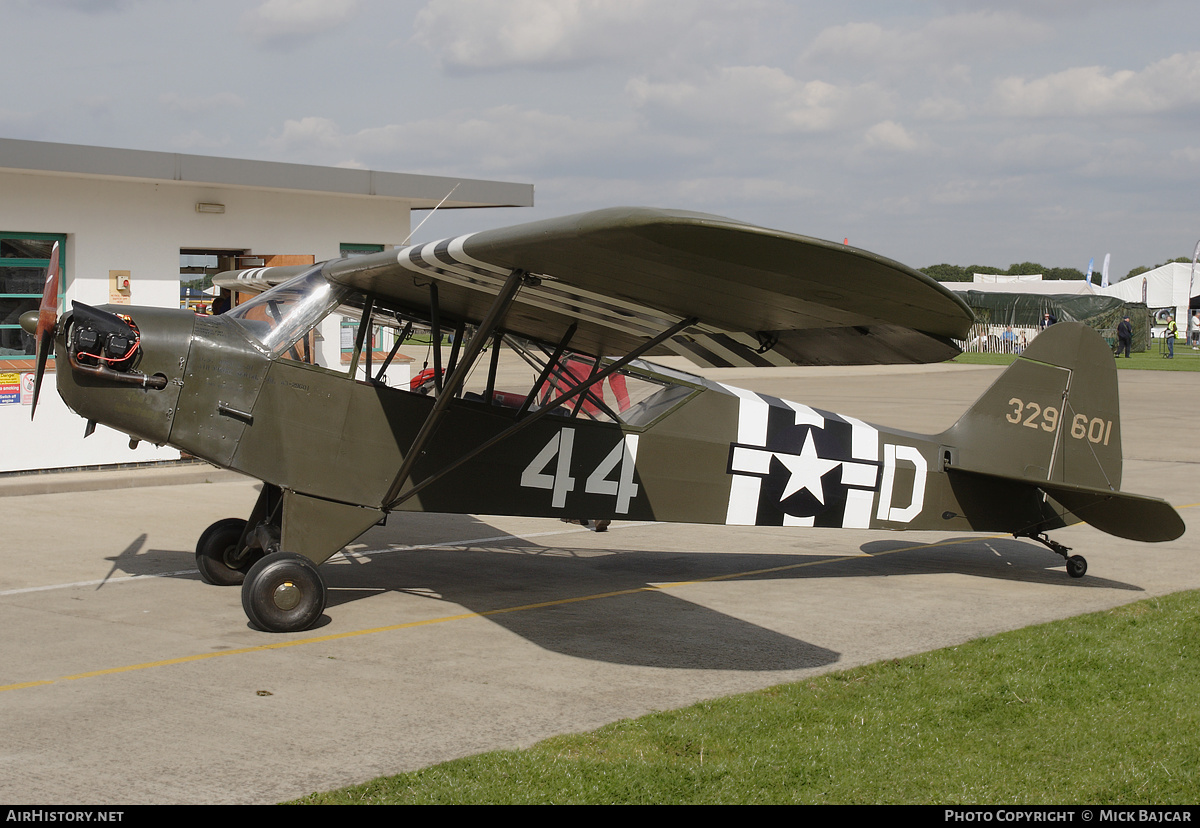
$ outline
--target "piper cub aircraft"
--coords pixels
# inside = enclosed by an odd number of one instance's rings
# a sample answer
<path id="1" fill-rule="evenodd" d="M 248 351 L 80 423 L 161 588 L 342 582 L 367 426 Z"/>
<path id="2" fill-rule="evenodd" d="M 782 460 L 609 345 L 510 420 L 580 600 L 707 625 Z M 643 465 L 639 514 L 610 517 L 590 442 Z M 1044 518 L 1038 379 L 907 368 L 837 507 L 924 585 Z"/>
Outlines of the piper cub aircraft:
<path id="1" fill-rule="evenodd" d="M 1119 492 L 1122 460 L 1115 361 L 1101 337 L 1082 325 L 1061 323 L 1045 331 L 953 427 L 931 436 L 895 431 L 656 365 L 644 357 L 679 354 L 704 367 L 934 362 L 952 357 L 974 318 L 965 303 L 921 273 L 859 249 L 697 213 L 618 207 L 303 267 L 264 268 L 218 277 L 257 296 L 218 318 L 150 307 L 90 307 L 78 302 L 58 319 L 58 264 L 52 262 L 40 311 L 27 313 L 22 323 L 38 340 L 35 404 L 46 356 L 54 348 L 60 396 L 93 428 L 97 422 L 259 479 L 265 484 L 249 517 L 218 520 L 199 537 L 195 560 L 206 583 L 242 586 L 242 603 L 252 625 L 268 632 L 300 631 L 319 621 L 327 598 L 318 566 L 392 512 L 413 511 L 724 524 L 1000 532 L 1037 540 L 1064 557 L 1069 576 L 1082 577 L 1087 563 L 1045 533 L 1081 521 L 1126 539 L 1166 542 L 1183 534 L 1183 521 L 1164 500 Z M 430 394 L 385 385 L 384 372 L 415 324 L 455 338 L 444 367 L 435 347 Z M 360 317 L 357 341 L 348 371 L 310 365 L 315 325 L 333 311 Z M 499 388 L 497 365 L 502 346 L 513 348 L 536 376 L 530 389 Z M 396 346 L 374 374 L 366 331 L 383 323 L 397 329 Z M 466 380 L 477 366 L 487 382 L 469 392 Z"/>

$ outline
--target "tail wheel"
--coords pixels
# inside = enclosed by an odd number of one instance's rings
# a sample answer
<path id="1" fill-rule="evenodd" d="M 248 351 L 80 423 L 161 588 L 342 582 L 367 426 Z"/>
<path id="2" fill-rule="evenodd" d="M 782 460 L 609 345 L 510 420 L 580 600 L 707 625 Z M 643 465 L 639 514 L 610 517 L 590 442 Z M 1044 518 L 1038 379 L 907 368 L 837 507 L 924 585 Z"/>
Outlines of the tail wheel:
<path id="1" fill-rule="evenodd" d="M 312 627 L 321 616 L 326 604 L 326 588 L 316 565 L 303 556 L 288 552 L 275 552 L 264 557 L 254 564 L 247 573 L 242 588 L 242 602 L 246 615 L 253 626 L 268 632 L 298 632 Z"/>
<path id="2" fill-rule="evenodd" d="M 239 518 L 227 518 L 210 525 L 201 535 L 196 548 L 196 565 L 204 582 L 212 585 L 231 586 L 242 584 L 246 573 L 257 558 L 254 554 L 240 547 L 240 543 L 247 521 Z"/>

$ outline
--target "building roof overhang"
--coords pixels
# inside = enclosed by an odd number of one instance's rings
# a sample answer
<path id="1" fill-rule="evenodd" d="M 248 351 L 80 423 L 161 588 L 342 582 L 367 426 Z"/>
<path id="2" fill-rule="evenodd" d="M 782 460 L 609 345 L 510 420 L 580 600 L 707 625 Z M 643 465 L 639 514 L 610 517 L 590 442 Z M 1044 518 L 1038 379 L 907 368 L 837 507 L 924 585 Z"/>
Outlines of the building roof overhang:
<path id="1" fill-rule="evenodd" d="M 0 138 L 0 171 L 160 183 L 197 184 L 223 187 L 401 200 L 416 210 L 433 208 L 453 190 L 441 209 L 533 206 L 534 185 L 520 183 L 240 159 Z"/>

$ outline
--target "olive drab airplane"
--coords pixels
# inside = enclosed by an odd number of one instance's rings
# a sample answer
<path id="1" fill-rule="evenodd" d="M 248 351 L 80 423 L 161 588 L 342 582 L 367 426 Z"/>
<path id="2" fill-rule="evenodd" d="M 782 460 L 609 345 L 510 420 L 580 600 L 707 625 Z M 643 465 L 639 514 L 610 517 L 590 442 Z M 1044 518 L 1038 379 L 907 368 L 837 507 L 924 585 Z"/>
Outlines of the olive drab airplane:
<path id="1" fill-rule="evenodd" d="M 1081 521 L 1125 539 L 1166 542 L 1183 534 L 1183 521 L 1166 501 L 1121 492 L 1122 456 L 1115 363 L 1103 339 L 1083 325 L 1061 323 L 1042 333 L 953 427 L 933 436 L 896 431 L 656 365 L 644 358 L 679 354 L 704 367 L 935 362 L 954 356 L 974 317 L 965 303 L 922 273 L 863 250 L 702 214 L 618 207 L 302 267 L 261 268 L 217 277 L 257 296 L 219 317 L 147 307 L 91 307 L 77 302 L 59 319 L 57 250 L 40 308 L 21 320 L 38 341 L 35 403 L 47 354 L 54 348 L 59 394 L 93 428 L 97 422 L 259 479 L 264 485 L 249 517 L 218 520 L 199 538 L 195 560 L 206 583 L 242 586 L 242 604 L 252 625 L 265 631 L 300 631 L 319 621 L 327 599 L 318 566 L 392 512 L 415 511 L 722 524 L 1002 532 L 1039 541 L 1065 558 L 1069 575 L 1081 577 L 1087 563 L 1045 533 Z M 455 343 L 444 367 L 437 347 L 426 394 L 384 385 L 384 372 L 415 324 Z M 351 366 L 339 371 L 310 364 L 316 326 L 333 311 L 360 318 Z M 498 356 L 505 345 L 531 366 L 532 388 L 498 388 Z M 381 323 L 396 329 L 395 347 L 375 372 L 365 333 Z M 486 385 L 468 392 L 466 378 L 485 374 Z"/>

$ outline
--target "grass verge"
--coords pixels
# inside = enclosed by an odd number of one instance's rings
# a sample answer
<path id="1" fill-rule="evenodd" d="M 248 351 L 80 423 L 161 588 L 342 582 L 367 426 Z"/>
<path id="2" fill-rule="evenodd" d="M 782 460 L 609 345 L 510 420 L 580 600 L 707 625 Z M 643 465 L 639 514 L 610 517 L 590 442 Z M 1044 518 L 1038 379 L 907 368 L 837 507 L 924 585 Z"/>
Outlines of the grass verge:
<path id="1" fill-rule="evenodd" d="M 1200 797 L 1200 592 L 1186 592 L 983 639 L 959 646 L 612 724 L 595 732 L 551 738 L 527 750 L 493 752 L 302 799 L 309 804 L 556 803 L 756 803 L 1189 804 Z"/>
<path id="2" fill-rule="evenodd" d="M 1129 358 L 1121 357 L 1115 360 L 1118 369 L 1133 369 L 1175 371 L 1200 371 L 1200 351 L 1194 351 L 1188 346 L 1177 344 L 1174 359 L 1166 359 L 1158 353 L 1156 349 L 1140 353 L 1133 353 Z M 1015 361 L 1016 356 L 1009 354 L 979 353 L 963 353 L 947 362 L 958 364 L 995 365 L 1007 365 Z"/>

